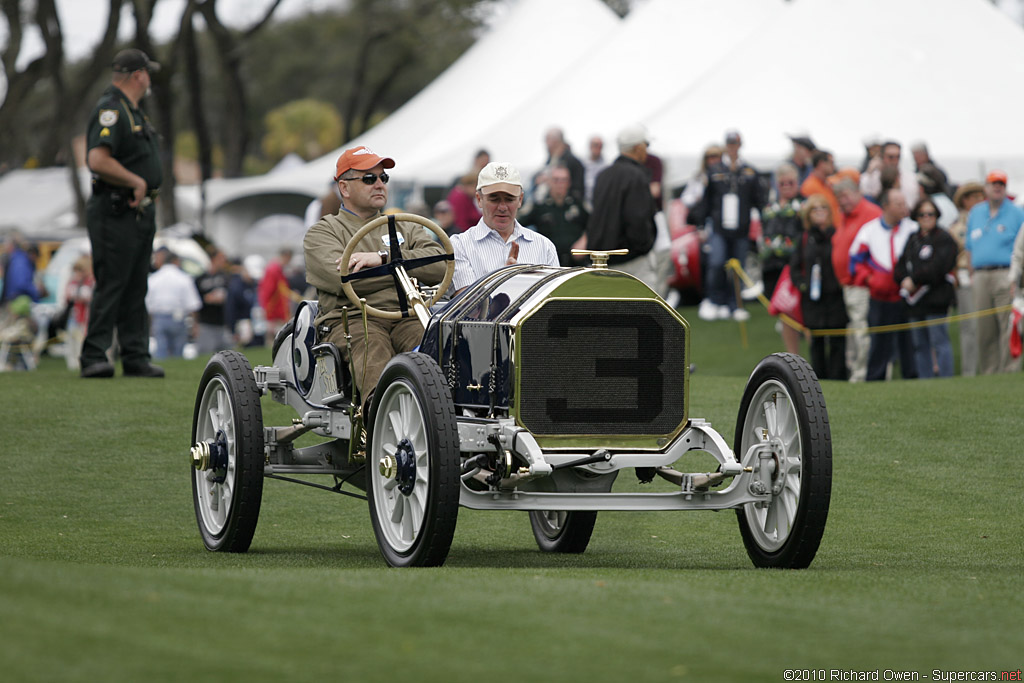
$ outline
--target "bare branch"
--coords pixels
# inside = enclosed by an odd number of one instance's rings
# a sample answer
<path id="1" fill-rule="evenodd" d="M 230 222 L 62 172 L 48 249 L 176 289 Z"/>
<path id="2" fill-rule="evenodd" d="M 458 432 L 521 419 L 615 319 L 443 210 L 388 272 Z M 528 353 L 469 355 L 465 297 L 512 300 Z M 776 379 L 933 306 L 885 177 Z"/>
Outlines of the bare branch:
<path id="1" fill-rule="evenodd" d="M 243 40 L 247 39 L 264 27 L 264 25 L 268 23 L 283 0 L 275 0 L 268 9 L 263 18 L 251 27 L 243 32 L 242 36 Z"/>
<path id="2" fill-rule="evenodd" d="M 20 0 L 2 0 L 0 4 L 8 25 L 8 43 L 0 55 L 3 65 L 5 75 L 9 83 L 16 70 L 16 63 L 21 47 L 23 34 L 21 21 Z"/>

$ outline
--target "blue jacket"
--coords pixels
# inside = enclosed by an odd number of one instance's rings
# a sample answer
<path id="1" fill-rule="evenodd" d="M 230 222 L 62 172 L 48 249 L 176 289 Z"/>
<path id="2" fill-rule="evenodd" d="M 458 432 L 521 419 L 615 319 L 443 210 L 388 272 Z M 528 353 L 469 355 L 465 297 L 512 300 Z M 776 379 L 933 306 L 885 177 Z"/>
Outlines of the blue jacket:
<path id="1" fill-rule="evenodd" d="M 26 252 L 19 248 L 15 249 L 10 255 L 3 274 L 3 301 L 10 301 L 22 295 L 27 295 L 34 301 L 39 301 L 40 295 L 34 283 L 35 266 Z"/>

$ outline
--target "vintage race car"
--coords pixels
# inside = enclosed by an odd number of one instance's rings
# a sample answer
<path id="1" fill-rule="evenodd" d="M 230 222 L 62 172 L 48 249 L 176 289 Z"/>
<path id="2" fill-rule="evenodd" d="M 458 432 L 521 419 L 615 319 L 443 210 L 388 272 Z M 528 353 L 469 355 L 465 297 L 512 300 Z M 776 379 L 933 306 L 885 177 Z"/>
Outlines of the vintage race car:
<path id="1" fill-rule="evenodd" d="M 769 355 L 754 368 L 741 399 L 733 447 L 706 421 L 689 415 L 689 324 L 649 288 L 632 276 L 606 267 L 608 253 L 592 253 L 593 267 L 510 266 L 487 275 L 441 306 L 436 303 L 452 279 L 451 242 L 434 223 L 407 213 L 391 219 L 418 222 L 438 236 L 449 258 L 445 279 L 433 294 L 421 292 L 407 272 L 423 263 L 403 259 L 394 237 L 390 262 L 363 275 L 391 274 L 408 303 L 406 312 L 379 311 L 357 298 L 347 272 L 342 277 L 353 315 L 418 316 L 426 328 L 418 351 L 396 355 L 385 369 L 371 398 L 360 396 L 351 379 L 357 371 L 340 349 L 316 338 L 317 303 L 305 301 L 274 342 L 273 365 L 252 367 L 240 352 L 222 351 L 210 358 L 195 401 L 191 455 L 194 510 L 205 547 L 214 551 L 245 552 L 256 530 L 264 478 L 285 479 L 356 497 L 364 490 L 376 539 L 386 562 L 393 566 L 440 566 L 449 554 L 459 508 L 526 511 L 538 545 L 542 551 L 576 553 L 586 550 L 599 511 L 736 509 L 745 548 L 756 567 L 807 568 L 816 554 L 825 526 L 831 491 L 831 438 L 827 411 L 819 384 L 806 360 L 790 354 Z M 297 415 L 288 426 L 264 426 L 260 401 L 263 395 L 293 408 Z M 707 472 L 683 472 L 672 466 L 691 450 L 709 453 L 717 465 Z M 381 217 L 355 234 L 341 260 L 346 265 L 357 241 L 389 217 Z M 625 469 L 651 486 L 613 486 Z M 310 431 L 321 438 L 300 448 L 295 441 Z M 310 475 L 333 477 L 333 485 L 309 482 Z"/>

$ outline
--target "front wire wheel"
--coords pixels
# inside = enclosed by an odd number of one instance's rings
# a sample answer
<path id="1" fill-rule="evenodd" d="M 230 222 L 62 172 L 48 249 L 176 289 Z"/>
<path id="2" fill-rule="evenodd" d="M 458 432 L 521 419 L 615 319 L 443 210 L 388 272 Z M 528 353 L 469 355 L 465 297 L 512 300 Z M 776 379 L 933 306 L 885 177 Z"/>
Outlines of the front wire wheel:
<path id="1" fill-rule="evenodd" d="M 792 354 L 773 354 L 760 361 L 747 382 L 737 420 L 734 448 L 737 458 L 742 458 L 753 444 L 768 442 L 777 449 L 777 457 L 773 458 L 771 498 L 767 503 L 750 503 L 737 510 L 740 530 L 748 555 L 757 567 L 806 568 L 814 558 L 822 538 L 830 503 L 832 468 L 831 436 L 827 411 L 820 385 L 807 360 Z"/>
<path id="2" fill-rule="evenodd" d="M 260 393 L 255 383 L 251 367 L 244 355 L 234 351 L 221 351 L 213 356 L 206 366 L 197 395 L 194 411 L 192 432 L 193 456 L 192 486 L 195 512 L 204 545 L 211 551 L 245 552 L 251 544 L 260 511 L 263 483 L 264 443 Z M 196 454 L 205 447 L 208 465 L 203 469 L 196 468 Z"/>
<path id="3" fill-rule="evenodd" d="M 530 511 L 529 516 L 534 536 L 539 548 L 544 552 L 565 553 L 583 553 L 588 546 L 596 521 L 597 511 Z"/>
<path id="4" fill-rule="evenodd" d="M 440 368 L 428 355 L 417 353 L 404 353 L 393 358 L 382 373 L 373 400 L 367 462 L 367 495 L 373 529 L 381 552 L 390 566 L 441 566 L 447 557 L 456 526 L 460 489 L 459 467 L 460 453 L 455 410 Z"/>

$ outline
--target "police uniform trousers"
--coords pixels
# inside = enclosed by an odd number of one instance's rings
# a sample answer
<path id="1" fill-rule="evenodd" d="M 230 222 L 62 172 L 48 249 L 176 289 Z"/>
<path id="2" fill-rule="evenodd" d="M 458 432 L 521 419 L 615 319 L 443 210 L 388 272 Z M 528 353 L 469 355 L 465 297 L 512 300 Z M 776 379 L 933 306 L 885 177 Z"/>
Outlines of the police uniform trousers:
<path id="1" fill-rule="evenodd" d="M 375 387 L 385 367 L 394 355 L 412 350 L 419 345 L 423 337 L 424 329 L 416 316 L 395 320 L 367 316 L 368 335 L 364 342 L 362 315 L 354 315 L 349 318 L 348 324 L 351 337 L 352 367 L 354 372 L 356 384 L 362 394 L 364 400 Z M 344 327 L 339 320 L 325 338 L 339 348 L 347 361 L 349 346 L 345 338 Z M 363 365 L 364 360 L 366 364 L 364 377 Z"/>
<path id="2" fill-rule="evenodd" d="M 150 204 L 141 213 L 130 207 L 116 215 L 111 209 L 111 198 L 108 192 L 94 192 L 87 204 L 87 227 L 91 245 L 95 286 L 90 308 L 88 329 L 81 353 L 82 368 L 107 360 L 106 351 L 111 347 L 116 329 L 123 367 L 131 369 L 149 364 L 149 327 L 145 301 L 155 228 L 155 204 Z"/>

